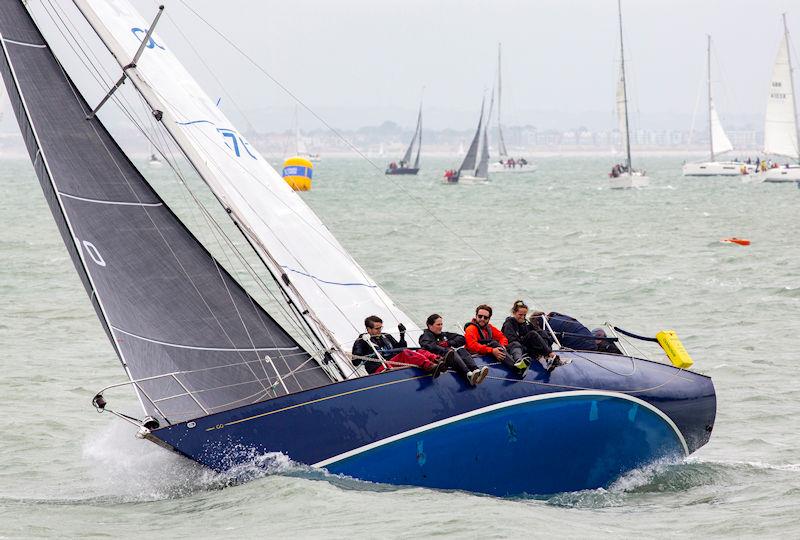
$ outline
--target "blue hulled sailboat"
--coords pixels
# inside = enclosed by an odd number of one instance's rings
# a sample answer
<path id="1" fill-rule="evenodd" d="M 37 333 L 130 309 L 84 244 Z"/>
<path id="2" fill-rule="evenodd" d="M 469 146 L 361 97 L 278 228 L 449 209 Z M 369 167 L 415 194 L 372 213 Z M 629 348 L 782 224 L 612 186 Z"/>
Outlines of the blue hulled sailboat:
<path id="1" fill-rule="evenodd" d="M 702 374 L 630 356 L 561 349 L 561 357 L 572 362 L 549 372 L 534 366 L 523 379 L 490 362 L 490 378 L 475 388 L 449 372 L 436 379 L 412 367 L 365 376 L 347 355 L 366 315 L 379 314 L 390 324 L 404 323 L 412 337 L 419 329 L 341 246 L 322 223 L 204 93 L 155 31 L 161 9 L 148 24 L 125 0 L 75 0 L 76 5 L 123 68 L 119 80 L 132 82 L 164 135 L 174 141 L 258 255 L 264 275 L 279 285 L 295 331 L 290 333 L 252 297 L 176 216 L 119 147 L 52 52 L 22 0 L 0 0 L 1 72 L 41 187 L 84 287 L 129 380 L 122 384 L 134 390 L 143 410 L 140 419 L 116 413 L 102 391 L 95 396 L 94 405 L 138 426 L 139 436 L 219 471 L 252 461 L 254 455 L 279 451 L 297 462 L 371 481 L 467 490 L 498 495 L 542 494 L 606 486 L 628 471 L 659 459 L 686 456 L 709 441 L 717 404 L 712 380 Z M 113 81 L 108 81 L 109 100 L 114 103 Z"/>

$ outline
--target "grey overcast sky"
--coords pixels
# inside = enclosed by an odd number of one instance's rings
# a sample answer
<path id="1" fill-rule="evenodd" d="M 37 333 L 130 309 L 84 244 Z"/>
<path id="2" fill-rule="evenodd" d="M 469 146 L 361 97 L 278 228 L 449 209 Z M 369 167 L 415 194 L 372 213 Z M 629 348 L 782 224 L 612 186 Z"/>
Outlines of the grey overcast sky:
<path id="1" fill-rule="evenodd" d="M 504 123 L 552 127 L 613 127 L 613 108 L 619 44 L 616 0 L 383 0 L 293 1 L 185 0 L 194 9 L 311 107 L 341 128 L 353 128 L 392 120 L 404 126 L 412 125 L 423 85 L 427 127 L 464 129 L 474 125 L 483 92 L 494 84 L 498 41 L 503 43 Z M 782 32 L 781 14 L 786 11 L 795 54 L 800 48 L 800 2 L 794 0 L 628 0 L 623 1 L 626 54 L 630 71 L 631 96 L 639 127 L 687 129 L 705 74 L 705 34 L 713 35 L 716 101 L 725 125 L 761 128 L 770 73 Z M 179 26 L 234 100 L 262 131 L 285 130 L 291 122 L 292 100 L 193 16 L 181 1 L 164 0 L 168 16 L 156 30 L 214 97 L 223 93 L 175 27 Z M 132 1 L 147 20 L 154 15 L 158 1 L 151 0 Z M 303 130 L 321 127 L 309 114 L 300 114 Z M 72 13 L 76 10 L 68 0 L 56 0 Z M 222 102 L 236 118 L 233 103 Z M 35 9 L 41 0 L 30 0 Z"/>

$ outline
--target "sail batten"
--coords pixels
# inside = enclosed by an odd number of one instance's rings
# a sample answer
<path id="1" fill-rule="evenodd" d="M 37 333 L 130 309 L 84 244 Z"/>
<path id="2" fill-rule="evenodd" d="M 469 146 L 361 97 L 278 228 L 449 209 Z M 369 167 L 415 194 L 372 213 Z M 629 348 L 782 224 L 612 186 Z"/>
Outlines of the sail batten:
<path id="1" fill-rule="evenodd" d="M 305 352 L 212 257 L 144 179 L 97 118 L 85 119 L 91 110 L 48 47 L 33 47 L 11 43 L 45 43 L 21 1 L 0 0 L 0 35 L 3 39 L 0 67 L 36 173 L 67 249 L 107 334 L 139 396 L 145 412 L 163 422 L 177 422 L 257 400 L 330 383 L 330 377 Z"/>
<path id="2" fill-rule="evenodd" d="M 174 138 L 200 175 L 248 237 L 266 266 L 292 302 L 301 307 L 301 312 L 320 340 L 331 350 L 343 372 L 352 373 L 353 369 L 345 354 L 362 331 L 365 316 L 380 315 L 390 327 L 402 323 L 411 330 L 419 328 L 365 272 L 337 241 L 324 224 L 232 124 L 172 53 L 170 48 L 155 31 L 153 35 L 154 48 L 147 50 L 136 67 L 127 71 L 133 83 L 152 107 L 163 111 L 162 123 Z M 76 0 L 76 3 L 121 65 L 129 58 L 140 44 L 140 37 L 130 28 L 144 28 L 145 22 L 127 0 Z M 348 287 L 339 284 L 365 282 L 367 287 Z M 297 269 L 301 271 L 288 277 L 284 267 Z"/>

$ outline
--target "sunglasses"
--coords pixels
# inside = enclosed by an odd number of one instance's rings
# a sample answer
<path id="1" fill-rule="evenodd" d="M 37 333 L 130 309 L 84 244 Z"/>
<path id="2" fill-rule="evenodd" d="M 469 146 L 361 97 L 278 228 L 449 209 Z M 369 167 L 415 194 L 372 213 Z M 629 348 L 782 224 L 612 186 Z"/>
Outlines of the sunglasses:
<path id="1" fill-rule="evenodd" d="M 489 315 L 476 315 L 476 319 L 482 320 L 483 319 L 488 320 L 492 317 Z"/>

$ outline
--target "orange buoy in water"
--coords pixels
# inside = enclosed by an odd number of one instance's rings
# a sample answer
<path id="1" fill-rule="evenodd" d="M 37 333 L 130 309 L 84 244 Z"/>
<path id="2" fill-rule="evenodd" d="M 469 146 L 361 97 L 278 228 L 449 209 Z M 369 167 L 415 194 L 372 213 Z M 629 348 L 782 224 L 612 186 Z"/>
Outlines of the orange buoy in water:
<path id="1" fill-rule="evenodd" d="M 729 237 L 731 238 L 727 238 L 720 240 L 720 242 L 724 243 L 739 244 L 737 245 L 747 246 L 751 244 L 750 240 L 734 237 Z"/>

